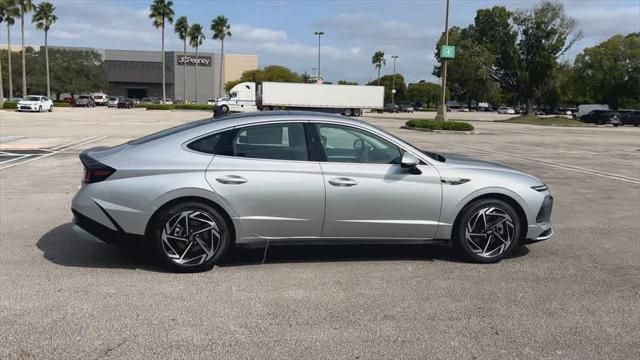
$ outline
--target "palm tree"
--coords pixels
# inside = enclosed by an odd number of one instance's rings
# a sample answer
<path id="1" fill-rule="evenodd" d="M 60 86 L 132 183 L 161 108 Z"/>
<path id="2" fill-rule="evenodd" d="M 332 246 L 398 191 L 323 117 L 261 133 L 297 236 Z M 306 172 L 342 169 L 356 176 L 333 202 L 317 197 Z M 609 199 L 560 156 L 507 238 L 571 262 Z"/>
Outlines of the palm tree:
<path id="1" fill-rule="evenodd" d="M 224 41 L 227 36 L 231 37 L 232 35 L 230 31 L 230 24 L 228 24 L 228 20 L 224 15 L 219 15 L 212 21 L 210 29 L 213 33 L 212 39 L 221 41 L 221 62 L 220 66 L 219 87 L 219 91 L 218 95 L 221 96 L 222 92 L 223 75 L 224 59 Z"/>
<path id="2" fill-rule="evenodd" d="M 13 98 L 12 65 L 11 61 L 12 59 L 10 29 L 15 23 L 15 19 L 20 15 L 20 11 L 16 4 L 15 0 L 0 0 L 0 5 L 4 10 L 4 22 L 6 22 L 7 28 L 8 70 L 8 77 L 9 97 L 10 101 Z"/>
<path id="3" fill-rule="evenodd" d="M 32 0 L 17 0 L 17 4 L 20 10 L 21 28 L 21 34 L 22 56 L 22 95 L 24 98 L 27 94 L 26 69 L 25 49 L 24 42 L 24 20 L 25 14 L 33 10 L 34 6 L 33 5 Z"/>
<path id="4" fill-rule="evenodd" d="M 36 28 L 40 30 L 44 30 L 45 34 L 45 51 L 46 69 L 47 91 L 47 97 L 51 98 L 50 91 L 50 76 L 49 67 L 48 44 L 48 32 L 52 24 L 53 24 L 57 21 L 57 17 L 58 16 L 54 15 L 55 7 L 51 3 L 47 2 L 43 2 L 38 4 L 35 10 L 32 20 L 33 23 L 36 23 Z"/>
<path id="5" fill-rule="evenodd" d="M 381 67 L 385 65 L 386 64 L 386 60 L 384 58 L 385 55 L 383 51 L 376 51 L 373 55 L 371 60 L 373 65 L 377 70 L 377 85 L 380 85 L 380 75 Z"/>
<path id="6" fill-rule="evenodd" d="M 0 0 L 0 26 L 5 20 L 6 12 L 7 8 L 6 3 L 4 0 Z M 2 109 L 4 104 L 4 92 L 2 79 L 2 75 L 1 60 L 0 62 L 0 109 Z"/>
<path id="7" fill-rule="evenodd" d="M 165 0 L 154 0 L 150 8 L 150 12 L 149 16 L 153 21 L 154 27 L 161 28 L 162 39 L 161 44 L 162 78 L 162 102 L 166 101 L 165 61 L 164 42 L 165 22 L 173 23 L 174 12 L 172 8 L 174 2 Z"/>
<path id="8" fill-rule="evenodd" d="M 183 42 L 183 57 L 186 57 L 186 50 L 187 42 L 189 27 L 188 20 L 186 16 L 182 16 L 178 18 L 175 24 L 174 30 L 178 35 L 178 36 Z M 182 68 L 183 66 L 183 102 L 186 103 L 186 61 L 183 61 Z"/>
<path id="9" fill-rule="evenodd" d="M 198 23 L 194 23 L 189 29 L 188 34 L 190 46 L 195 48 L 196 57 L 195 68 L 195 101 L 198 102 L 197 86 L 198 56 L 198 49 L 203 43 L 206 37 L 205 37 L 202 26 Z"/>

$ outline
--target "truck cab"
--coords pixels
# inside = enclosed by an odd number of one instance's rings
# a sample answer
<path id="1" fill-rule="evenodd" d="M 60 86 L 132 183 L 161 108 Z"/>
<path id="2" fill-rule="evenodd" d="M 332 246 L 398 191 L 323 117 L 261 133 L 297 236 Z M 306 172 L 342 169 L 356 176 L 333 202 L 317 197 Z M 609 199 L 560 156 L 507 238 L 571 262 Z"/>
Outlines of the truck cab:
<path id="1" fill-rule="evenodd" d="M 253 82 L 243 82 L 234 86 L 229 92 L 228 96 L 220 98 L 216 101 L 216 108 L 220 110 L 222 113 L 233 112 L 242 112 L 257 111 L 256 102 L 256 84 Z"/>

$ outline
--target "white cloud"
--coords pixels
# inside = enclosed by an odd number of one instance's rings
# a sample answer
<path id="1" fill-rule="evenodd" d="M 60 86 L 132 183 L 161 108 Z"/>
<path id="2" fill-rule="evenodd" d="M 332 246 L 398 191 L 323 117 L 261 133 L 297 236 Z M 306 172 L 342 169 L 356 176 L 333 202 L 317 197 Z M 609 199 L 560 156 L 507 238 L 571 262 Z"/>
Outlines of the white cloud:
<path id="1" fill-rule="evenodd" d="M 247 24 L 237 24 L 232 27 L 232 37 L 234 40 L 247 41 L 284 41 L 287 39 L 287 35 L 285 31 L 279 30 L 275 30 L 264 28 L 256 28 L 251 26 Z"/>

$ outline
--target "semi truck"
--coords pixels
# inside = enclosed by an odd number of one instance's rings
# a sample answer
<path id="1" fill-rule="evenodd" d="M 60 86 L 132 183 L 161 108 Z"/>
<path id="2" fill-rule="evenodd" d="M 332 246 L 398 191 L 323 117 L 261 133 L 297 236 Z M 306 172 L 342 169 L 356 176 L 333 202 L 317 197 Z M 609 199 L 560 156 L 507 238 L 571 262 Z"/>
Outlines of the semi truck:
<path id="1" fill-rule="evenodd" d="M 243 82 L 234 86 L 229 92 L 228 96 L 217 100 L 214 108 L 215 114 L 226 114 L 232 112 L 267 111 L 272 110 L 302 110 L 337 113 L 349 116 L 360 116 L 365 109 L 382 109 L 384 100 L 384 86 L 367 86 L 273 82 Z"/>

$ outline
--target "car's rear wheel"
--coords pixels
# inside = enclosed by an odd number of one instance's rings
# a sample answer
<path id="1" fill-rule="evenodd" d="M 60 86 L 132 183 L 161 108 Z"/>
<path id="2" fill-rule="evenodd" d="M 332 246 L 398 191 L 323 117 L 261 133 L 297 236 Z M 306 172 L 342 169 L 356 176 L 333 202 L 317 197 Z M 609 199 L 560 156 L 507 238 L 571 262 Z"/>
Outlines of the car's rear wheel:
<path id="1" fill-rule="evenodd" d="M 38 112 L 42 112 L 42 106 L 40 105 L 38 109 Z"/>
<path id="2" fill-rule="evenodd" d="M 509 203 L 496 199 L 481 199 L 470 204 L 463 209 L 454 229 L 453 241 L 456 248 L 467 258 L 474 261 L 484 263 L 490 263 L 499 261 L 509 254 L 518 244 L 522 231 L 521 222 L 515 209 Z"/>
<path id="3" fill-rule="evenodd" d="M 221 261 L 227 252 L 232 242 L 230 226 L 222 215 L 215 209 L 207 204 L 193 201 L 188 201 L 173 205 L 163 210 L 157 216 L 152 229 L 150 242 L 158 258 L 162 264 L 174 271 L 187 272 L 194 272 L 208 270 Z"/>
<path id="4" fill-rule="evenodd" d="M 54 111 L 53 110 L 53 105 L 51 105 L 48 110 L 50 112 Z"/>

